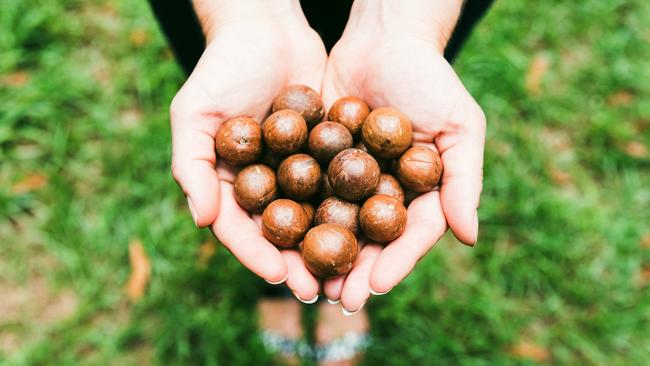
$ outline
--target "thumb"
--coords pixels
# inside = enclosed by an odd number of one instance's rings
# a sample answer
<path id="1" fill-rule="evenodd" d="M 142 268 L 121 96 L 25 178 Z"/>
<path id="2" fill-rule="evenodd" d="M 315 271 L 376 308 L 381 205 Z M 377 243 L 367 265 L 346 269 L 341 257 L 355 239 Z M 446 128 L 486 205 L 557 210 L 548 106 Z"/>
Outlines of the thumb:
<path id="1" fill-rule="evenodd" d="M 172 137 L 172 175 L 186 195 L 190 212 L 195 223 L 199 227 L 205 227 L 214 222 L 218 213 L 219 182 L 216 170 L 216 154 L 214 148 L 214 141 L 218 124 L 213 118 L 196 112 L 199 108 L 194 107 L 207 97 L 199 89 L 191 87 L 191 82 L 187 82 L 174 98 L 171 105 L 170 110 Z"/>

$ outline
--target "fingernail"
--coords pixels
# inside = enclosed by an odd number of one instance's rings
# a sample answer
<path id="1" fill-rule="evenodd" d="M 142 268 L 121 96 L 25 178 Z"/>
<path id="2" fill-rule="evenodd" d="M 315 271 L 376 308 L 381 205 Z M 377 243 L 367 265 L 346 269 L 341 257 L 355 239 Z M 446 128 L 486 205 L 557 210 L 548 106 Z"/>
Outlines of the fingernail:
<path id="1" fill-rule="evenodd" d="M 360 311 L 364 306 L 365 305 L 365 301 L 357 310 L 351 312 L 347 310 L 343 307 L 342 308 L 342 312 L 344 316 L 348 317 L 353 315 Z"/>
<path id="2" fill-rule="evenodd" d="M 192 200 L 188 195 L 187 200 L 189 208 L 189 209 L 193 218 L 193 220 L 196 226 L 198 227 L 198 213 Z"/>
<path id="3" fill-rule="evenodd" d="M 327 302 L 330 304 L 334 305 L 340 303 L 341 300 L 340 299 L 338 300 L 332 300 L 328 298 L 327 297 Z"/>
<path id="4" fill-rule="evenodd" d="M 477 241 L 478 237 L 478 230 L 479 226 L 478 213 L 479 212 L 475 211 L 473 222 L 473 245 L 475 245 Z"/>
<path id="5" fill-rule="evenodd" d="M 277 285 L 282 283 L 286 281 L 288 277 L 288 272 L 281 280 L 276 282 L 270 281 L 265 279 L 266 282 L 272 285 Z"/>
<path id="6" fill-rule="evenodd" d="M 303 303 L 308 304 L 312 304 L 316 302 L 318 300 L 319 296 L 320 295 L 317 295 L 313 298 L 309 300 L 305 300 L 301 299 L 294 291 L 294 296 L 300 301 Z"/>
<path id="7" fill-rule="evenodd" d="M 391 291 L 393 289 L 391 288 L 389 289 L 384 292 L 378 292 L 374 291 L 371 287 L 370 292 L 371 294 L 377 296 L 384 295 Z"/>

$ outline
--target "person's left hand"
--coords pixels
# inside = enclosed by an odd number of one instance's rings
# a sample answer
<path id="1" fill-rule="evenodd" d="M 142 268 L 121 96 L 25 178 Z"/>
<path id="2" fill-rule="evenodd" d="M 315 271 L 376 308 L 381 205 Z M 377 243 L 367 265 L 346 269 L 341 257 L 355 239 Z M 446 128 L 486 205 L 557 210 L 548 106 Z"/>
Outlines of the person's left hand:
<path id="1" fill-rule="evenodd" d="M 486 124 L 483 112 L 464 87 L 444 57 L 440 39 L 434 32 L 421 32 L 407 27 L 381 23 L 394 18 L 378 16 L 378 22 L 350 21 L 344 35 L 331 52 L 325 74 L 322 93 L 327 109 L 339 98 L 346 96 L 356 96 L 366 100 L 372 109 L 385 106 L 397 108 L 412 120 L 414 132 L 414 144 L 421 144 L 440 152 L 444 168 L 440 191 L 432 191 L 419 196 L 408 205 L 408 221 L 403 235 L 385 247 L 371 243 L 362 249 L 353 269 L 347 276 L 328 280 L 324 284 L 325 295 L 332 300 L 340 299 L 346 312 L 355 312 L 363 306 L 371 293 L 381 294 L 389 291 L 410 273 L 420 258 L 425 255 L 446 231 L 449 225 L 456 237 L 465 244 L 472 245 L 476 242 L 478 229 L 477 209 L 482 185 L 483 150 Z M 354 7 L 351 17 L 356 16 Z"/>

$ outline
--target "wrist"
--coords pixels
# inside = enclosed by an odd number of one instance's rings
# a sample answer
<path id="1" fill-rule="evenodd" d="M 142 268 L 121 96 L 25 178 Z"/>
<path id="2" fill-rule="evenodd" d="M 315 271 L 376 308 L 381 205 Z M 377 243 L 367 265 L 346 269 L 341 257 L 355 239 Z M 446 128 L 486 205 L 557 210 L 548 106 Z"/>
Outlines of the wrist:
<path id="1" fill-rule="evenodd" d="M 413 0 L 409 1 L 391 0 L 355 0 L 350 14 L 350 18 L 346 27 L 346 33 L 353 33 L 357 32 L 390 34 L 397 33 L 406 33 L 413 34 L 430 41 L 438 51 L 443 52 L 459 17 L 462 6 L 464 0 Z"/>
<path id="2" fill-rule="evenodd" d="M 238 23 L 244 23 L 252 25 L 256 25 L 278 23 L 286 26 L 299 25 L 303 26 L 308 25 L 300 6 L 299 0 L 275 0 L 271 1 L 263 0 L 193 0 L 193 5 L 202 29 L 208 43 L 212 39 L 219 29 L 229 24 Z"/>

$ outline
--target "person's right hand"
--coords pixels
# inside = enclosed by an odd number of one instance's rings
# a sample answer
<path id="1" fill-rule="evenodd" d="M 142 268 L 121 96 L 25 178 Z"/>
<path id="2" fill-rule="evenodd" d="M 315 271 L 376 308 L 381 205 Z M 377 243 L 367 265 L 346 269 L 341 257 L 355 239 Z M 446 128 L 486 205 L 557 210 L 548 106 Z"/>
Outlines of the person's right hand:
<path id="1" fill-rule="evenodd" d="M 195 223 L 200 227 L 211 225 L 212 232 L 241 263 L 266 281 L 276 284 L 285 281 L 298 298 L 304 301 L 315 300 L 319 290 L 319 283 L 304 266 L 300 253 L 292 249 L 280 251 L 263 237 L 259 225 L 259 217 L 253 217 L 238 205 L 234 198 L 232 185 L 236 171 L 219 161 L 215 153 L 215 135 L 221 123 L 235 116 L 250 116 L 261 122 L 269 112 L 273 99 L 285 87 L 292 84 L 303 84 L 319 91 L 327 56 L 321 39 L 308 25 L 297 0 L 276 0 L 269 2 L 262 0 L 216 0 L 208 2 L 195 1 L 196 10 L 206 35 L 207 46 L 194 71 L 174 98 L 170 109 L 173 147 L 172 162 L 172 174 L 187 197 L 189 208 Z"/>

